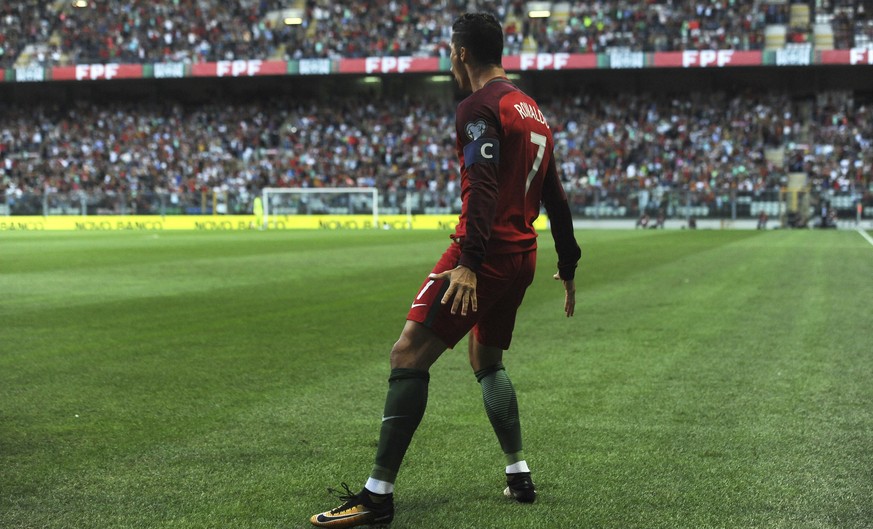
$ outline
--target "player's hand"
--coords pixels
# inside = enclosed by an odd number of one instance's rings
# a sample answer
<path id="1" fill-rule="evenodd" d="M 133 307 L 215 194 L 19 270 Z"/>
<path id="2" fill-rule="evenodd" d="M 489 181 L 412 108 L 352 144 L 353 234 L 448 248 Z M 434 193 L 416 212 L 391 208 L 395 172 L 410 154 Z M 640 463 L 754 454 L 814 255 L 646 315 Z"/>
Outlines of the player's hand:
<path id="1" fill-rule="evenodd" d="M 465 317 L 468 313 L 468 308 L 475 312 L 478 310 L 478 302 L 476 293 L 477 283 L 477 276 L 472 270 L 464 266 L 460 265 L 455 268 L 441 273 L 430 273 L 429 279 L 444 279 L 449 281 L 449 286 L 441 301 L 442 304 L 448 304 L 451 300 L 451 314 L 455 315 L 460 307 L 460 314 Z"/>
<path id="2" fill-rule="evenodd" d="M 556 280 L 562 281 L 565 291 L 565 297 L 564 310 L 567 317 L 573 316 L 575 311 L 575 292 L 576 292 L 574 280 L 562 280 L 557 272 L 553 277 Z"/>

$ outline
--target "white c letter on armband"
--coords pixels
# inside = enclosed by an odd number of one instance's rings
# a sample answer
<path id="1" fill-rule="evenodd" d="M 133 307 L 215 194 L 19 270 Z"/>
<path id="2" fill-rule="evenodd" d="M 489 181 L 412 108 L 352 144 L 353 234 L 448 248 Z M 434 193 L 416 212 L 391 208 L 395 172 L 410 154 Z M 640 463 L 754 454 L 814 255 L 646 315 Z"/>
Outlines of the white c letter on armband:
<path id="1" fill-rule="evenodd" d="M 488 159 L 493 159 L 493 154 L 486 154 L 486 148 L 490 148 L 493 149 L 494 145 L 495 144 L 489 143 L 483 143 L 480 149 L 480 154 L 483 158 Z"/>

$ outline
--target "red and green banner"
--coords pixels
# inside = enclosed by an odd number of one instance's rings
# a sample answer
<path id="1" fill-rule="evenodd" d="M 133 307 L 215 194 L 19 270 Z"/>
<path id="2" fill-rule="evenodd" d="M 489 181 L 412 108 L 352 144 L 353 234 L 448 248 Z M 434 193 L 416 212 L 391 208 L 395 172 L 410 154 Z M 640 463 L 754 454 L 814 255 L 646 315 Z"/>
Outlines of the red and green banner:
<path id="1" fill-rule="evenodd" d="M 111 63 L 107 64 L 82 64 L 74 66 L 68 66 L 49 68 L 46 72 L 50 72 L 47 80 L 60 81 L 83 81 L 104 80 L 127 79 L 139 79 L 144 78 L 143 73 L 144 66 L 140 64 L 118 64 Z"/>
<path id="2" fill-rule="evenodd" d="M 517 56 L 507 56 L 503 58 L 503 65 L 507 71 L 534 71 L 591 69 L 598 68 L 598 54 L 577 54 L 555 53 L 553 54 L 524 54 Z"/>
<path id="3" fill-rule="evenodd" d="M 6 69 L 0 73 L 0 82 L 91 81 L 127 79 L 198 78 L 351 74 L 373 75 L 419 73 L 445 74 L 450 71 L 450 60 L 445 57 L 399 57 L 388 56 L 344 59 L 305 59 L 288 61 L 266 60 L 239 60 L 202 63 L 108 64 L 85 64 L 44 68 L 39 66 Z M 770 67 L 831 65 L 860 66 L 873 65 L 873 50 L 862 48 L 814 51 L 810 48 L 787 48 L 767 51 L 705 50 L 654 53 L 625 51 L 596 54 L 543 53 L 506 56 L 503 60 L 504 68 L 512 72 L 602 69 L 685 68 L 718 68 L 764 66 Z"/>
<path id="4" fill-rule="evenodd" d="M 287 75 L 288 71 L 288 64 L 284 61 L 240 60 L 232 61 L 220 61 L 212 63 L 196 63 L 191 65 L 191 77 L 244 77 L 278 75 Z"/>
<path id="5" fill-rule="evenodd" d="M 763 55 L 761 51 L 708 50 L 689 50 L 678 52 L 667 52 L 653 53 L 653 59 L 652 66 L 656 68 L 714 68 L 744 66 L 763 66 Z"/>
<path id="6" fill-rule="evenodd" d="M 415 57 L 373 57 L 350 59 L 338 59 L 337 73 L 364 74 L 421 73 L 442 73 L 446 71 L 448 62 L 444 65 L 438 57 L 419 58 Z"/>

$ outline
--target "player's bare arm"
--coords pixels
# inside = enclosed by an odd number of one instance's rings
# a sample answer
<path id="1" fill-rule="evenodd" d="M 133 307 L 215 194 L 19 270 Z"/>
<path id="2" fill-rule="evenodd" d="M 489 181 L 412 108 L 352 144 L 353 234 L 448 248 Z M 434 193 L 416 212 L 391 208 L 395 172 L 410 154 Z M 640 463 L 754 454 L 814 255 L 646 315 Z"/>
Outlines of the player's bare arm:
<path id="1" fill-rule="evenodd" d="M 477 279 L 475 272 L 466 266 L 460 265 L 453 269 L 438 273 L 433 273 L 429 275 L 429 279 L 444 279 L 449 281 L 449 286 L 441 301 L 442 304 L 452 303 L 451 310 L 452 315 L 457 314 L 459 308 L 462 316 L 466 316 L 469 308 L 475 313 L 478 309 L 478 302 L 476 293 Z"/>

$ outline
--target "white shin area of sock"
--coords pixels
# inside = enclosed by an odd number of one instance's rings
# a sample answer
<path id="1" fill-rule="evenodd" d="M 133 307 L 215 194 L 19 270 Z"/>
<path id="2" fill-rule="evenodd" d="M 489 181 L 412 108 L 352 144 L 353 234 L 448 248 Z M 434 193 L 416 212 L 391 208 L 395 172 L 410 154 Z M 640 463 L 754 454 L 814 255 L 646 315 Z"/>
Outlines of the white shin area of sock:
<path id="1" fill-rule="evenodd" d="M 519 473 L 526 472 L 531 472 L 525 460 L 522 460 L 510 465 L 506 466 L 506 473 L 509 474 Z"/>
<path id="2" fill-rule="evenodd" d="M 386 481 L 379 480 L 369 477 L 365 485 L 366 489 L 373 493 L 380 494 L 392 494 L 394 489 L 394 484 Z"/>

